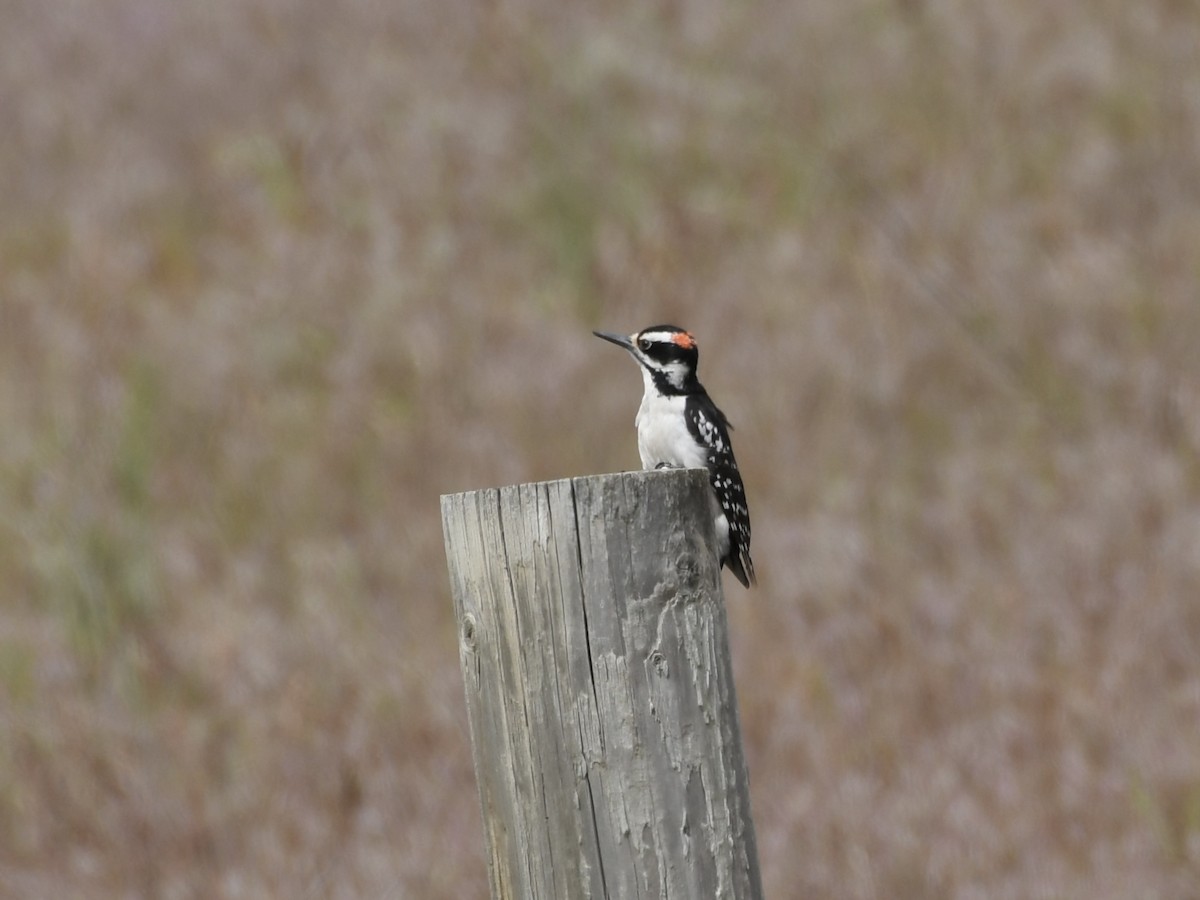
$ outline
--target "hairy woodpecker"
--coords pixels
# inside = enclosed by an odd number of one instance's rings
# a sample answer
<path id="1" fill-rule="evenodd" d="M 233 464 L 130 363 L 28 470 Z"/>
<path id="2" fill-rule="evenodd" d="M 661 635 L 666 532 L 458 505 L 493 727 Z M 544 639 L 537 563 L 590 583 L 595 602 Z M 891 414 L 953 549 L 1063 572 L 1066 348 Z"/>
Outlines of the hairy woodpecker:
<path id="1" fill-rule="evenodd" d="M 743 482 L 734 456 L 728 432 L 733 429 L 697 378 L 698 348 L 692 334 L 675 326 L 658 324 L 629 336 L 597 331 L 593 334 L 628 350 L 641 367 L 645 392 L 636 419 L 639 452 L 644 469 L 688 467 L 707 467 L 714 494 L 714 512 L 720 559 L 746 588 L 757 581 L 749 551 L 751 529 Z"/>

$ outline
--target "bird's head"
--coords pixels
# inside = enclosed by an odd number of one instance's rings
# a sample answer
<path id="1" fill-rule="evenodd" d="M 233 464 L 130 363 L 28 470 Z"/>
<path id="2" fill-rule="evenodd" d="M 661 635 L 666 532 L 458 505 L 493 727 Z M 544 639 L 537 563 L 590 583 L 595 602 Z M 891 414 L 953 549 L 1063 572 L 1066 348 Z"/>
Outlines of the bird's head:
<path id="1" fill-rule="evenodd" d="M 672 325 L 655 325 L 628 336 L 598 331 L 593 332 L 596 336 L 622 347 L 628 351 L 653 380 L 660 390 L 668 392 L 683 392 L 689 389 L 695 381 L 698 362 L 698 349 L 695 339 L 689 332 Z"/>

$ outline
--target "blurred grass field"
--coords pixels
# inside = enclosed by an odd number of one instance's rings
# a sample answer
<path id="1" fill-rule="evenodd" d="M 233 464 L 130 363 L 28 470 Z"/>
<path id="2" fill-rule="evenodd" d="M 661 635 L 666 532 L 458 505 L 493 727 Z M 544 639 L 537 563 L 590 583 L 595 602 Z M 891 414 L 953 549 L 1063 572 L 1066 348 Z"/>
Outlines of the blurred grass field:
<path id="1" fill-rule="evenodd" d="M 1200 5 L 1183 0 L 975 3 L 932 0 L 565 5 L 537 0 L 475 4 L 215 0 L 202 4 L 9 1 L 0 13 L 0 896 L 18 898 L 465 898 L 488 891 L 437 505 L 439 493 L 635 467 L 636 370 L 589 333 L 676 321 L 699 336 L 702 379 L 731 416 L 754 517 L 759 590 L 725 582 L 763 875 L 770 898 L 1200 898 Z"/>

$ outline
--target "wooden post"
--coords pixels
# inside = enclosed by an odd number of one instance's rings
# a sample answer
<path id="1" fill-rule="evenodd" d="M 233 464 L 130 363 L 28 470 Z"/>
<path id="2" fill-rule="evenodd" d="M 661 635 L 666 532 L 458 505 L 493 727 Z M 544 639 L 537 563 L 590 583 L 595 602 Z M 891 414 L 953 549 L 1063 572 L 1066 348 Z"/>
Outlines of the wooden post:
<path id="1" fill-rule="evenodd" d="M 588 898 L 761 899 L 762 891 L 739 728 L 707 475 L 698 469 L 622 473 L 482 490 L 441 497 L 444 534 L 456 613 L 475 768 L 481 800 L 493 900 Z"/>

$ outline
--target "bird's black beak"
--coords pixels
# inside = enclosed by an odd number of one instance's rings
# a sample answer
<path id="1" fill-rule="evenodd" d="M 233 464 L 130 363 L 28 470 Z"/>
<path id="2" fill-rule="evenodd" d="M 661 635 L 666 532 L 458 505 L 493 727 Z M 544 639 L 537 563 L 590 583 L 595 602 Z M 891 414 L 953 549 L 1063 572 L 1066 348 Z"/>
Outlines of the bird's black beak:
<path id="1" fill-rule="evenodd" d="M 630 351 L 634 349 L 631 339 L 627 336 L 612 333 L 597 331 L 593 331 L 594 335 Z"/>

